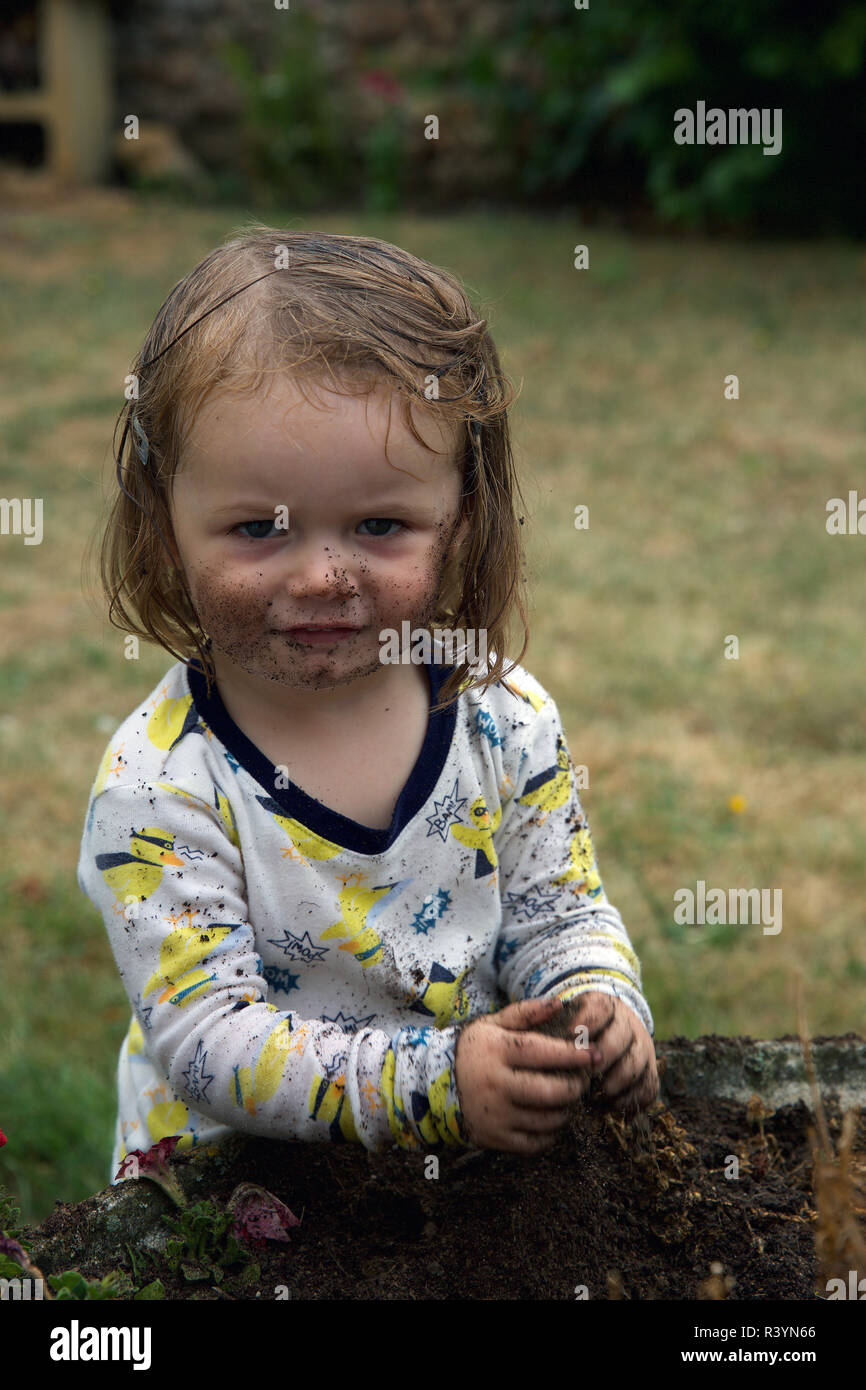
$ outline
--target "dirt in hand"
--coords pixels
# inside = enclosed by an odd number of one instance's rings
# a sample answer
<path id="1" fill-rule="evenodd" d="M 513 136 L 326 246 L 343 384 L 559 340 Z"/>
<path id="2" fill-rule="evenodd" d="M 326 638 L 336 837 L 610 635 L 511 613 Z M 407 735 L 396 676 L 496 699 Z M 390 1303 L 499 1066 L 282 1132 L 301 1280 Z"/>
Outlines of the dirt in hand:
<path id="1" fill-rule="evenodd" d="M 541 1023 L 533 1025 L 532 1031 L 557 1038 L 573 1041 L 576 1047 L 588 1046 L 587 1038 L 591 1039 L 591 1034 L 575 1036 L 582 1023 L 582 999 L 578 997 L 567 1001 L 548 1019 Z M 590 1072 L 589 1086 L 584 1095 L 576 1100 L 570 1108 L 572 1114 L 582 1113 L 586 1108 L 601 1113 L 610 1112 L 613 1108 L 603 1092 L 603 1082 L 599 1073 L 594 1070 Z M 648 1122 L 642 1112 L 632 1107 L 630 1117 L 635 1133 L 646 1135 L 649 1130 Z M 575 1070 L 553 1068 L 548 1074 L 568 1079 L 578 1074 Z"/>

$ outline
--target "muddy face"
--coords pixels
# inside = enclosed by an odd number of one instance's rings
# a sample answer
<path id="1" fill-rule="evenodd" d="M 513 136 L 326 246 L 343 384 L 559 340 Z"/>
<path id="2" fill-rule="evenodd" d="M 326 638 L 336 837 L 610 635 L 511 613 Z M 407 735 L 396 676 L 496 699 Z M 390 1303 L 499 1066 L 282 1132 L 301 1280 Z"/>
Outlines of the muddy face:
<path id="1" fill-rule="evenodd" d="M 379 657 L 383 629 L 421 628 L 432 620 L 450 550 L 459 543 L 461 483 L 453 458 L 454 440 L 429 411 L 417 423 L 427 442 L 442 452 L 432 454 L 413 438 L 393 406 L 389 434 L 387 393 L 377 392 L 368 399 L 321 392 L 326 408 L 311 404 L 285 381 L 265 394 L 239 400 L 210 402 L 196 421 L 173 489 L 172 520 L 176 548 L 200 623 L 210 636 L 218 680 L 241 685 L 247 695 L 271 682 L 296 692 L 323 692 L 367 678 L 388 679 Z M 311 642 L 289 628 L 324 624 L 353 629 Z"/>
<path id="2" fill-rule="evenodd" d="M 320 602 L 313 613 L 301 613 L 304 620 L 360 628 L 347 636 L 337 635 L 329 645 L 312 645 L 298 635 L 275 628 L 274 623 L 296 622 L 300 619 L 273 616 L 277 599 L 268 596 L 267 571 L 259 570 L 249 577 L 226 572 L 225 567 L 202 564 L 186 572 L 199 621 L 211 637 L 217 669 L 232 665 L 257 678 L 312 691 L 350 683 L 380 671 L 380 633 L 386 629 L 401 631 L 402 622 L 408 620 L 413 631 L 432 622 L 456 525 L 440 525 L 436 539 L 425 554 L 410 564 L 401 578 L 379 579 L 363 559 L 358 563 L 356 580 L 339 561 L 326 571 L 319 597 L 327 597 L 327 611 Z M 331 548 L 323 547 L 323 557 L 326 564 Z"/>

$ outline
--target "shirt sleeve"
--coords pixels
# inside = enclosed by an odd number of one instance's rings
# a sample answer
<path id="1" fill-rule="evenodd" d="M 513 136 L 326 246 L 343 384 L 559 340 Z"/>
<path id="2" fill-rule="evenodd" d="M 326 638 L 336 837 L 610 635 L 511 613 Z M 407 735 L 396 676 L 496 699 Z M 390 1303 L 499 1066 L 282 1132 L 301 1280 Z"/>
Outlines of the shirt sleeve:
<path id="1" fill-rule="evenodd" d="M 242 1132 L 282 1139 L 353 1141 L 375 1150 L 395 1143 L 420 1149 L 467 1143 L 459 1112 L 453 1063 L 457 1029 L 400 1029 L 395 1036 L 369 1027 L 348 1033 L 334 1023 L 306 1018 L 270 1003 L 253 923 L 249 920 L 244 863 L 229 800 L 214 787 L 212 800 L 202 793 L 201 779 L 177 777 L 154 784 L 114 785 L 94 798 L 83 837 L 78 870 L 78 885 L 103 916 L 112 951 L 151 1060 L 182 1101 L 198 1113 Z"/>
<path id="2" fill-rule="evenodd" d="M 495 957 L 500 987 L 512 1002 L 529 997 L 557 996 L 566 999 L 591 989 L 620 997 L 635 1012 L 652 1036 L 654 1023 L 642 990 L 639 961 L 618 911 L 607 900 L 599 873 L 589 827 L 578 797 L 575 772 L 555 702 L 548 696 L 524 731 L 524 744 L 514 792 L 504 809 L 494 841 L 499 864 L 502 922 Z"/>

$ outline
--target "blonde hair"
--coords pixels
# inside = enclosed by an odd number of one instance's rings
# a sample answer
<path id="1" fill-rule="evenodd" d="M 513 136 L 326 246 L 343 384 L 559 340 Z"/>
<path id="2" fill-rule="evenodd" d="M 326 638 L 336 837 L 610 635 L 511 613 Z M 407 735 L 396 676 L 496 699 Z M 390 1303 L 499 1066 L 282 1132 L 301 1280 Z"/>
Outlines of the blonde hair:
<path id="1" fill-rule="evenodd" d="M 168 547 L 171 489 L 188 433 L 206 399 L 221 389 L 252 394 L 276 374 L 292 374 L 304 396 L 302 380 L 330 377 L 334 388 L 348 395 L 350 378 L 367 393 L 386 383 L 399 395 L 407 428 L 423 446 L 411 412 L 413 402 L 464 428 L 456 462 L 462 477 L 461 517 L 470 521 L 461 555 L 447 563 L 432 627 L 484 631 L 492 662 L 482 674 L 459 662 L 443 684 L 437 709 L 446 707 L 464 689 L 485 688 L 508 673 L 504 665 L 514 613 L 523 625 L 522 659 L 529 642 L 524 563 L 517 503 L 523 503 L 513 461 L 507 410 L 518 393 L 501 369 L 494 341 L 455 276 L 387 242 L 367 237 L 276 229 L 254 223 L 208 254 L 171 292 L 158 312 L 132 368 L 139 395 L 122 409 L 113 434 L 125 422 L 117 464 L 117 489 L 101 539 L 99 567 L 112 625 L 160 645 L 185 663 L 197 652 L 210 687 L 214 676 L 207 635 L 198 622 L 186 581 Z M 424 394 L 435 376 L 442 389 L 438 396 Z"/>

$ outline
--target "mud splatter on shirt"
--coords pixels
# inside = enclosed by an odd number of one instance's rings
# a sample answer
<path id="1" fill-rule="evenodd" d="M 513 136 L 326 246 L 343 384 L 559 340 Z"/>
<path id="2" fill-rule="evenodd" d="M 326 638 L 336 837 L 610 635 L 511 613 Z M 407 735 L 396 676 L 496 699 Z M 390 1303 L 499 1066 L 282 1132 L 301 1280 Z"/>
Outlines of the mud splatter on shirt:
<path id="1" fill-rule="evenodd" d="M 129 1149 L 145 1149 L 165 1136 L 180 1135 L 179 1151 L 241 1131 L 277 1138 L 359 1142 L 373 1150 L 394 1144 L 423 1151 L 467 1143 L 453 1069 L 456 1040 L 465 1022 L 525 997 L 570 996 L 588 987 L 619 995 L 653 1032 L 637 959 L 620 915 L 606 899 L 557 707 L 545 690 L 522 666 L 483 693 L 464 690 L 449 708 L 430 715 L 425 742 L 387 829 L 365 827 L 321 804 L 279 772 L 231 719 L 214 687 L 209 698 L 201 670 L 178 662 L 109 740 L 91 792 L 78 865 L 78 884 L 101 914 L 134 1013 L 119 1055 L 117 1123 L 111 1177 Z M 432 705 L 450 668 L 428 665 Z"/>

